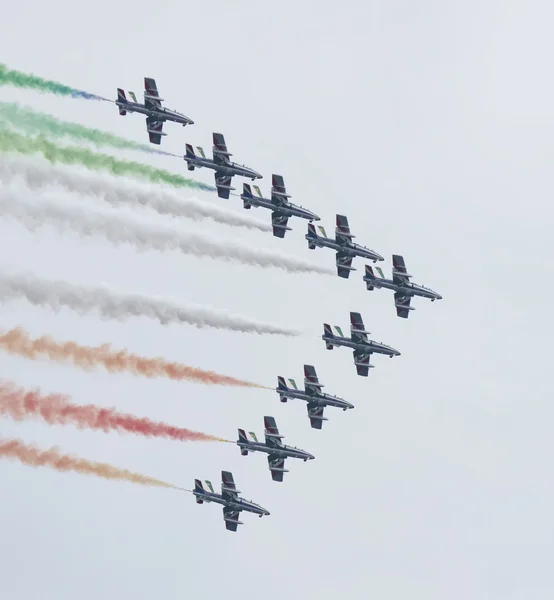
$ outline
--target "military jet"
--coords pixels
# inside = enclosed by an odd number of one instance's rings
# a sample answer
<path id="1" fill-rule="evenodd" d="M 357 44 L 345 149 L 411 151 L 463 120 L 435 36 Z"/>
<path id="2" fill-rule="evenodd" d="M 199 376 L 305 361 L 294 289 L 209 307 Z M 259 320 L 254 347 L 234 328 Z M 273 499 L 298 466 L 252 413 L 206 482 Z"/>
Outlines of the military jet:
<path id="1" fill-rule="evenodd" d="M 303 450 L 290 446 L 284 445 L 281 440 L 284 436 L 280 435 L 274 418 L 270 416 L 264 416 L 265 433 L 265 443 L 258 441 L 255 433 L 250 432 L 251 439 L 250 441 L 243 429 L 238 429 L 238 439 L 237 444 L 240 448 L 242 456 L 246 456 L 250 452 L 262 451 L 268 454 L 268 462 L 272 477 L 274 481 L 282 482 L 284 473 L 289 471 L 283 467 L 287 457 L 301 459 L 305 461 L 315 459 L 313 455 Z"/>
<path id="2" fill-rule="evenodd" d="M 437 299 L 442 299 L 441 295 L 426 287 L 412 283 L 409 280 L 412 276 L 407 273 L 404 258 L 400 255 L 393 255 L 393 262 L 392 279 L 386 279 L 381 268 L 375 267 L 381 277 L 376 277 L 371 266 L 366 265 L 365 272 L 363 279 L 366 283 L 367 290 L 372 290 L 375 288 L 385 288 L 394 290 L 395 305 L 398 317 L 404 318 L 408 318 L 410 311 L 416 309 L 410 306 L 410 301 L 413 296 L 420 296 L 425 298 L 429 298 L 433 302 Z"/>
<path id="3" fill-rule="evenodd" d="M 265 515 L 270 515 L 269 511 L 259 505 L 238 496 L 240 492 L 236 487 L 232 473 L 228 471 L 221 471 L 222 477 L 221 494 L 215 493 L 211 481 L 205 480 L 208 491 L 204 488 L 202 483 L 199 479 L 195 479 L 195 487 L 193 493 L 198 504 L 214 502 L 223 505 L 223 516 L 227 530 L 236 531 L 238 525 L 243 524 L 238 518 L 240 511 L 246 511 L 258 514 L 260 518 Z"/>
<path id="4" fill-rule="evenodd" d="M 283 377 L 278 376 L 278 386 L 276 390 L 280 397 L 280 402 L 287 402 L 288 398 L 303 400 L 307 402 L 307 409 L 312 429 L 313 428 L 322 430 L 323 421 L 329 420 L 323 416 L 325 406 L 334 406 L 345 410 L 355 408 L 352 404 L 336 396 L 324 393 L 320 390 L 325 386 L 319 382 L 315 368 L 310 365 L 304 365 L 304 372 L 305 376 L 304 383 L 305 388 L 304 391 L 298 389 L 296 383 L 293 379 L 289 379 L 290 387 L 287 386 Z"/>
<path id="5" fill-rule="evenodd" d="M 253 194 L 250 185 L 245 183 L 243 185 L 243 194 L 240 196 L 243 201 L 245 209 L 249 209 L 253 206 L 267 208 L 272 210 L 272 217 L 273 235 L 283 239 L 287 231 L 292 229 L 286 225 L 289 217 L 297 217 L 310 220 L 310 222 L 314 220 L 319 221 L 320 217 L 309 210 L 291 203 L 287 199 L 292 197 L 286 193 L 283 177 L 280 175 L 272 174 L 272 180 L 271 199 L 264 198 L 258 186 L 253 186 L 256 194 Z"/>
<path id="6" fill-rule="evenodd" d="M 161 137 L 168 135 L 162 131 L 164 121 L 173 121 L 182 124 L 183 126 L 195 124 L 193 120 L 178 112 L 162 107 L 163 99 L 159 95 L 156 84 L 154 79 L 145 77 L 144 80 L 145 89 L 144 94 L 144 104 L 139 103 L 134 93 L 129 92 L 133 102 L 128 101 L 123 90 L 119 88 L 117 90 L 118 97 L 115 103 L 119 109 L 119 114 L 123 116 L 128 112 L 134 112 L 141 113 L 146 115 L 146 126 L 149 137 L 151 143 L 159 145 L 161 142 Z"/>
<path id="7" fill-rule="evenodd" d="M 357 270 L 351 266 L 353 258 L 357 256 L 369 259 L 375 262 L 385 260 L 382 256 L 372 250 L 351 241 L 355 236 L 351 234 L 347 218 L 346 216 L 337 214 L 336 219 L 335 239 L 327 237 L 326 230 L 321 226 L 317 226 L 323 236 L 318 235 L 313 224 L 308 224 L 308 232 L 305 237 L 308 242 L 309 249 L 314 249 L 318 246 L 331 248 L 337 251 L 336 258 L 336 263 L 338 276 L 345 278 L 349 278 L 350 271 Z"/>
<path id="8" fill-rule="evenodd" d="M 368 377 L 369 368 L 374 368 L 374 365 L 370 364 L 370 356 L 374 353 L 388 355 L 391 359 L 395 356 L 400 356 L 401 353 L 395 349 L 385 344 L 368 339 L 369 332 L 364 330 L 364 324 L 360 313 L 350 312 L 351 330 L 351 337 L 349 338 L 344 336 L 340 327 L 335 326 L 338 336 L 333 334 L 331 326 L 324 323 L 324 334 L 322 338 L 325 342 L 328 350 L 332 350 L 334 346 L 343 346 L 353 348 L 354 362 L 359 376 Z"/>
<path id="9" fill-rule="evenodd" d="M 236 189 L 230 186 L 233 175 L 245 177 L 253 180 L 262 178 L 262 175 L 247 167 L 230 161 L 229 157 L 233 155 L 228 152 L 225 140 L 223 135 L 219 133 L 213 133 L 213 159 L 207 158 L 202 147 L 195 147 L 199 155 L 195 154 L 192 144 L 186 144 L 186 153 L 183 158 L 187 163 L 188 170 L 193 172 L 195 168 L 206 167 L 215 171 L 215 180 L 219 198 L 229 199 L 230 191 Z"/>

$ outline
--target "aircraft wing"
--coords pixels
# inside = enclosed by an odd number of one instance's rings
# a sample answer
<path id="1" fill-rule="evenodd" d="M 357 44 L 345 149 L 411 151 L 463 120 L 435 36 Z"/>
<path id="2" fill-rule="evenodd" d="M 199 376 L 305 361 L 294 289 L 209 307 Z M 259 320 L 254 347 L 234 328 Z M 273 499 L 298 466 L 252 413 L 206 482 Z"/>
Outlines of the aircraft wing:
<path id="1" fill-rule="evenodd" d="M 405 296 L 397 292 L 394 294 L 397 316 L 403 318 L 408 318 L 410 310 L 410 306 L 411 296 Z"/>
<path id="2" fill-rule="evenodd" d="M 354 356 L 354 362 L 356 366 L 357 372 L 359 376 L 367 377 L 369 372 L 370 364 L 370 360 L 371 352 L 362 352 L 358 350 L 354 350 L 353 354 Z"/>
<path id="3" fill-rule="evenodd" d="M 224 505 L 223 510 L 223 517 L 225 521 L 226 529 L 232 531 L 236 532 L 239 524 L 242 524 L 238 519 L 240 513 L 236 510 L 230 508 Z"/>
<path id="4" fill-rule="evenodd" d="M 352 312 L 350 313 L 351 329 L 351 337 L 352 341 L 357 342 L 368 342 L 367 332 L 365 330 L 364 324 L 360 313 Z"/>
<path id="5" fill-rule="evenodd" d="M 287 193 L 283 177 L 280 175 L 273 174 L 272 177 L 271 202 L 276 206 L 282 206 L 288 204 L 287 198 L 290 197 Z"/>
<path id="6" fill-rule="evenodd" d="M 304 365 L 305 385 L 305 392 L 310 393 L 319 394 L 323 385 L 319 383 L 318 377 L 316 371 L 314 367 L 310 365 Z"/>
<path id="7" fill-rule="evenodd" d="M 268 457 L 268 465 L 271 472 L 272 480 L 282 482 L 285 470 L 284 468 L 285 460 L 284 458 L 280 458 L 274 455 L 269 454 Z"/>
<path id="8" fill-rule="evenodd" d="M 273 236 L 280 238 L 284 238 L 285 234 L 288 229 L 287 225 L 288 221 L 288 216 L 284 215 L 278 211 L 272 211 L 272 216 Z"/>
<path id="9" fill-rule="evenodd" d="M 336 217 L 336 224 L 335 239 L 337 243 L 346 245 L 349 244 L 354 236 L 351 234 L 349 225 L 348 220 L 346 216 L 337 214 Z"/>
<path id="10" fill-rule="evenodd" d="M 273 447 L 277 448 L 282 446 L 281 437 L 277 426 L 274 417 L 268 416 L 264 416 L 265 438 L 265 442 L 267 446 Z"/>
<path id="11" fill-rule="evenodd" d="M 163 121 L 157 119 L 156 117 L 149 115 L 146 119 L 146 124 L 147 130 L 149 137 L 151 143 L 159 145 L 161 142 L 163 126 Z"/>
<path id="12" fill-rule="evenodd" d="M 311 427 L 317 429 L 321 430 L 322 428 L 323 421 L 328 419 L 323 417 L 324 411 L 324 407 L 310 402 L 307 406 L 308 414 L 310 421 Z"/>
<path id="13" fill-rule="evenodd" d="M 162 108 L 161 99 L 158 92 L 156 83 L 154 79 L 145 77 L 144 80 L 144 96 L 145 108 L 152 110 L 158 110 Z"/>
<path id="14" fill-rule="evenodd" d="M 392 255 L 393 263 L 393 268 L 392 272 L 393 278 L 393 282 L 397 285 L 402 285 L 408 283 L 410 276 L 407 271 L 404 259 L 401 255 Z"/>
<path id="15" fill-rule="evenodd" d="M 215 174 L 215 182 L 219 198 L 229 199 L 231 187 L 232 176 L 227 174 L 216 171 Z"/>
<path id="16" fill-rule="evenodd" d="M 222 493 L 223 498 L 227 500 L 234 499 L 238 497 L 238 491 L 236 487 L 232 473 L 227 471 L 222 471 L 222 483 L 221 487 Z"/>
<path id="17" fill-rule="evenodd" d="M 351 268 L 353 257 L 345 254 L 340 251 L 336 253 L 336 263 L 338 276 L 344 278 L 349 278 L 350 271 L 354 269 Z"/>
<path id="18" fill-rule="evenodd" d="M 229 165 L 231 153 L 229 153 L 226 144 L 225 139 L 223 135 L 219 133 L 213 133 L 213 160 L 216 165 Z"/>

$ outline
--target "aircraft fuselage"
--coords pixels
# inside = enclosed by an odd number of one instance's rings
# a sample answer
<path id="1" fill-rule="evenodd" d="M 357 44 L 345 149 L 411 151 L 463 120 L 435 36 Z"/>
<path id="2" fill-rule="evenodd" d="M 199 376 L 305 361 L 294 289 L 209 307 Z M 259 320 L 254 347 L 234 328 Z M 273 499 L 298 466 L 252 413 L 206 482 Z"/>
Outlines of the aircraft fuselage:
<path id="1" fill-rule="evenodd" d="M 408 282 L 400 285 L 389 279 L 372 279 L 364 277 L 364 281 L 373 287 L 390 289 L 405 296 L 417 296 L 431 299 L 433 301 L 436 299 L 442 299 L 442 296 L 436 292 L 430 289 L 414 283 Z"/>
<path id="2" fill-rule="evenodd" d="M 273 455 L 280 458 L 298 458 L 304 460 L 310 460 L 316 458 L 311 454 L 303 450 L 289 446 L 284 445 L 282 446 L 270 446 L 261 442 L 244 442 L 238 441 L 237 444 L 240 448 L 253 452 L 258 451 Z"/>
<path id="3" fill-rule="evenodd" d="M 328 406 L 332 406 L 345 409 L 351 409 L 355 407 L 352 404 L 342 399 L 332 395 L 323 393 L 316 394 L 300 390 L 289 388 L 285 390 L 278 388 L 275 389 L 281 397 L 294 398 L 323 407 Z"/>
<path id="4" fill-rule="evenodd" d="M 240 498 L 226 498 L 220 494 L 204 491 L 203 492 L 193 491 L 193 494 L 198 498 L 208 503 L 213 502 L 230 508 L 237 511 L 246 511 L 261 515 L 270 515 L 269 511 L 253 502 Z"/>
<path id="5" fill-rule="evenodd" d="M 317 246 L 330 248 L 347 256 L 366 258 L 375 262 L 384 260 L 384 258 L 376 252 L 372 250 L 353 242 L 345 243 L 341 243 L 331 238 L 321 237 L 313 237 L 306 235 L 306 239 L 311 243 Z"/>
<path id="6" fill-rule="evenodd" d="M 163 107 L 159 109 L 149 109 L 143 104 L 131 102 L 116 102 L 117 106 L 129 112 L 135 112 L 153 117 L 160 121 L 171 121 L 179 123 L 185 126 L 189 124 L 194 124 L 194 122 L 186 116 L 179 113 Z"/>
<path id="7" fill-rule="evenodd" d="M 243 194 L 240 198 L 244 201 L 245 207 L 250 207 L 250 206 L 266 208 L 291 218 L 293 216 L 306 219 L 310 221 L 319 221 L 320 217 L 311 211 L 290 203 L 285 204 L 287 205 L 274 205 L 271 200 L 265 198 L 255 197 L 250 197 Z"/>
<path id="8" fill-rule="evenodd" d="M 351 348 L 361 353 L 373 353 L 391 356 L 400 356 L 401 353 L 397 350 L 385 344 L 371 340 L 367 340 L 366 342 L 360 342 L 354 341 L 350 338 L 338 336 L 331 336 L 323 335 L 322 338 L 327 344 L 335 346 L 342 346 Z"/>
<path id="9" fill-rule="evenodd" d="M 184 160 L 190 165 L 192 165 L 197 168 L 203 168 L 203 167 L 214 170 L 222 174 L 234 176 L 236 175 L 252 179 L 253 180 L 262 178 L 262 175 L 252 169 L 236 163 L 222 164 L 216 163 L 211 159 L 199 156 L 191 157 L 185 155 Z"/>

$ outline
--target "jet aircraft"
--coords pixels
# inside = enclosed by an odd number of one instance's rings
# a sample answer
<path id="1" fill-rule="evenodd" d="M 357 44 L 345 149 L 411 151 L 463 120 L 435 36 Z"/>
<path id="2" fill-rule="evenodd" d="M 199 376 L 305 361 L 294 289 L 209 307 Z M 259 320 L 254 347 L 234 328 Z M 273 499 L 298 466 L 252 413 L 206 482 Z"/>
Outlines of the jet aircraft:
<path id="1" fill-rule="evenodd" d="M 350 312 L 351 330 L 351 338 L 345 337 L 340 327 L 335 326 L 338 335 L 334 335 L 330 324 L 324 324 L 324 333 L 322 337 L 326 344 L 327 350 L 332 350 L 334 346 L 343 346 L 353 348 L 354 362 L 359 376 L 368 377 L 369 368 L 374 368 L 374 365 L 370 364 L 370 356 L 374 353 L 387 355 L 392 358 L 401 354 L 399 351 L 385 344 L 371 340 L 367 337 L 370 332 L 365 331 L 364 324 L 360 313 Z"/>
<path id="2" fill-rule="evenodd" d="M 123 116 L 128 112 L 136 112 L 146 115 L 146 126 L 149 137 L 151 143 L 159 145 L 161 142 L 161 137 L 168 135 L 162 131 L 164 121 L 173 121 L 182 124 L 183 126 L 195 124 L 192 120 L 179 112 L 162 107 L 161 103 L 164 101 L 159 95 L 156 84 L 154 79 L 145 77 L 144 80 L 145 89 L 144 94 L 144 104 L 138 102 L 134 92 L 129 92 L 133 102 L 128 101 L 123 90 L 119 88 L 117 90 L 118 96 L 115 103 L 119 109 L 119 114 Z"/>
<path id="3" fill-rule="evenodd" d="M 366 282 L 367 290 L 372 290 L 375 288 L 384 288 L 394 290 L 395 305 L 398 317 L 404 318 L 408 318 L 410 311 L 416 309 L 410 306 L 410 301 L 413 296 L 420 296 L 425 298 L 429 298 L 433 302 L 437 299 L 442 299 L 441 295 L 434 291 L 421 285 L 415 284 L 409 281 L 412 276 L 407 273 L 404 258 L 400 255 L 393 255 L 393 262 L 392 279 L 386 279 L 381 268 L 375 267 L 381 277 L 376 277 L 371 266 L 366 265 L 363 280 Z"/>
<path id="4" fill-rule="evenodd" d="M 305 237 L 308 242 L 309 249 L 314 249 L 318 246 L 331 248 L 337 251 L 336 258 L 336 263 L 338 276 L 345 278 L 349 278 L 350 271 L 357 270 L 351 266 L 353 258 L 357 256 L 369 259 L 375 262 L 384 260 L 384 258 L 376 252 L 366 247 L 353 242 L 352 240 L 355 236 L 351 234 L 347 216 L 336 214 L 336 220 L 335 239 L 327 237 L 326 230 L 321 226 L 317 226 L 323 236 L 318 235 L 313 224 L 308 224 L 308 232 Z"/>
<path id="5" fill-rule="evenodd" d="M 326 406 L 332 406 L 340 408 L 344 410 L 353 409 L 354 405 L 336 396 L 321 392 L 324 385 L 319 382 L 315 368 L 310 365 L 304 365 L 304 390 L 299 390 L 294 379 L 289 379 L 290 387 L 287 386 L 283 377 L 278 376 L 278 386 L 276 390 L 280 397 L 280 402 L 287 402 L 288 398 L 302 400 L 307 402 L 307 409 L 312 429 L 313 428 L 322 430 L 323 421 L 329 420 L 323 414 Z"/>
<path id="6" fill-rule="evenodd" d="M 272 210 L 272 217 L 273 235 L 283 239 L 287 231 L 292 229 L 286 225 L 289 217 L 297 217 L 310 220 L 310 222 L 314 220 L 319 221 L 320 217 L 311 211 L 300 206 L 290 203 L 288 200 L 291 196 L 286 193 L 283 177 L 280 175 L 272 174 L 272 180 L 271 199 L 264 198 L 258 186 L 253 186 L 256 194 L 253 194 L 250 185 L 245 183 L 243 185 L 243 194 L 240 196 L 243 201 L 245 209 L 249 209 L 253 206 L 267 208 Z"/>
<path id="7" fill-rule="evenodd" d="M 193 493 L 198 504 L 208 503 L 212 502 L 223 505 L 223 516 L 227 530 L 236 531 L 238 525 L 243 524 L 238 518 L 240 511 L 246 511 L 258 514 L 260 518 L 265 515 L 270 515 L 269 511 L 257 504 L 239 497 L 240 492 L 236 487 L 232 473 L 228 471 L 221 471 L 222 476 L 221 495 L 215 492 L 210 481 L 206 480 L 205 483 L 208 489 L 204 488 L 202 483 L 199 479 L 195 479 L 195 487 Z"/>
<path id="8" fill-rule="evenodd" d="M 187 167 L 189 171 L 194 171 L 194 169 L 203 167 L 211 169 L 215 171 L 215 180 L 219 198 L 229 199 L 230 191 L 236 189 L 230 186 L 233 175 L 245 177 L 253 180 L 262 178 L 262 175 L 247 167 L 230 161 L 232 154 L 228 152 L 225 140 L 222 134 L 213 132 L 213 159 L 207 158 L 201 146 L 196 148 L 198 155 L 195 152 L 192 145 L 186 143 L 186 153 L 183 158 L 187 163 Z"/>
<path id="9" fill-rule="evenodd" d="M 284 473 L 289 471 L 284 468 L 286 457 L 303 459 L 305 461 L 315 459 L 313 455 L 301 449 L 285 445 L 281 441 L 284 436 L 280 435 L 275 419 L 270 416 L 264 416 L 265 436 L 265 443 L 258 441 L 255 433 L 250 432 L 251 439 L 250 441 L 243 429 L 238 429 L 238 439 L 237 444 L 240 448 L 242 456 L 246 456 L 250 452 L 262 451 L 268 454 L 268 463 L 271 474 L 274 481 L 282 482 Z"/>

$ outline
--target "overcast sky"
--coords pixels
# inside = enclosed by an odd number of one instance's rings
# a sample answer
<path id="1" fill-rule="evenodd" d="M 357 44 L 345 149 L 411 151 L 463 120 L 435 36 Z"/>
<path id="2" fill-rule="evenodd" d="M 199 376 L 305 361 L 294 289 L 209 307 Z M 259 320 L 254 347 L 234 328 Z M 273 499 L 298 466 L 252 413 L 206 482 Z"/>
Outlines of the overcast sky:
<path id="1" fill-rule="evenodd" d="M 348 281 L 323 275 L 295 275 L 169 253 L 141 252 L 46 229 L 34 235 L 9 222 L 0 224 L 0 268 L 22 269 L 82 284 L 106 283 L 123 290 L 170 296 L 305 331 L 300 338 L 248 335 L 133 319 L 120 323 L 15 304 L 0 306 L 0 328 L 23 325 L 32 332 L 92 345 L 105 342 L 149 356 L 158 355 L 274 386 L 278 374 L 302 380 L 302 364 L 314 364 L 326 390 L 356 404 L 354 411 L 327 410 L 323 431 L 310 429 L 304 402 L 279 403 L 276 392 L 225 388 L 95 373 L 1 355 L 2 375 L 22 385 L 70 394 L 77 403 L 93 402 L 236 440 L 237 426 L 263 434 L 263 415 L 274 415 L 286 442 L 316 454 L 315 462 L 288 461 L 284 483 L 272 482 L 264 455 L 242 457 L 237 446 L 188 444 L 2 420 L 1 434 L 138 471 L 190 488 L 195 477 L 219 482 L 221 468 L 231 470 L 243 495 L 272 511 L 264 520 L 246 513 L 237 535 L 225 530 L 220 506 L 196 504 L 192 495 L 0 462 L 0 564 L 2 597 L 11 600 L 175 599 L 189 597 L 337 598 L 393 600 L 544 600 L 553 598 L 553 531 L 551 345 L 552 333 L 552 154 L 554 90 L 551 74 L 553 8 L 545 1 L 282 1 L 274 4 L 246 1 L 124 3 L 27 0 L 8 4 L 0 44 L 0 63 L 114 99 L 117 86 L 140 93 L 144 76 L 155 77 L 166 105 L 190 116 L 196 124 L 185 129 L 168 122 L 162 148 L 183 154 L 185 141 L 210 149 L 212 131 L 223 132 L 234 158 L 264 174 L 261 190 L 269 192 L 271 172 L 282 174 L 293 200 L 317 212 L 330 233 L 336 212 L 348 215 L 355 238 L 385 256 L 388 272 L 392 253 L 403 254 L 414 281 L 435 288 L 445 299 L 437 303 L 415 298 L 409 320 L 397 319 L 389 291 L 365 291 L 362 259 Z M 1 88 L 0 100 L 19 102 L 138 141 L 147 140 L 141 115 L 119 116 L 115 106 Z M 372 336 L 402 351 L 393 361 L 376 355 L 369 379 L 357 377 L 349 350 L 326 351 L 321 337 L 323 321 L 348 328 L 348 311 L 360 311 Z M 175 225 L 333 265 L 332 251 L 307 251 L 305 221 L 294 220 L 284 241 L 265 233 L 181 220 Z M 179 158 L 142 156 L 137 159 L 189 175 Z M 242 211 L 240 199 L 179 192 Z M 196 178 L 211 184 L 213 172 L 196 171 Z M 92 207 L 94 199 L 62 198 Z M 253 216 L 269 220 L 269 213 L 252 209 Z"/>

